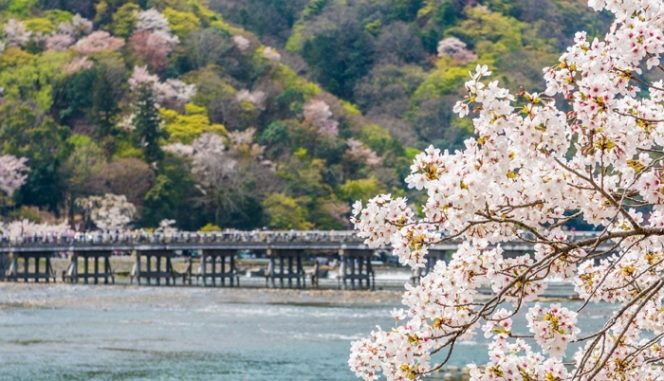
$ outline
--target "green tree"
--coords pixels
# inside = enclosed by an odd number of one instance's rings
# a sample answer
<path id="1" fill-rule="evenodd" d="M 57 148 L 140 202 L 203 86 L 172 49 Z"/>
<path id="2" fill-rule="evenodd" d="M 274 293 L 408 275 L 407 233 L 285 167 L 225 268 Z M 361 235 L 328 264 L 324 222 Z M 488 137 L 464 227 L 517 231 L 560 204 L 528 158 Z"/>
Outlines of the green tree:
<path id="1" fill-rule="evenodd" d="M 110 80 L 107 74 L 107 70 L 105 66 L 101 66 L 96 69 L 96 75 L 92 86 L 91 113 L 94 119 L 99 126 L 98 134 L 101 138 L 112 134 L 112 130 L 115 123 L 115 118 L 119 110 L 117 103 L 114 96 L 114 85 Z"/>
<path id="2" fill-rule="evenodd" d="M 163 157 L 163 152 L 160 146 L 160 140 L 167 136 L 161 127 L 161 120 L 152 89 L 147 85 L 142 85 L 137 92 L 137 99 L 135 104 L 134 127 L 134 132 L 136 141 L 143 150 L 145 160 L 151 163 L 159 162 Z"/>
<path id="3" fill-rule="evenodd" d="M 264 200 L 263 205 L 266 214 L 268 218 L 268 226 L 275 229 L 287 229 L 304 230 L 311 229 L 314 225 L 308 219 L 307 209 L 302 205 L 302 201 L 281 193 L 273 193 Z"/>
<path id="4" fill-rule="evenodd" d="M 60 163 L 68 153 L 68 145 L 66 141 L 67 129 L 59 125 L 49 116 L 42 113 L 32 104 L 24 102 L 10 103 L 0 106 L 0 152 L 28 158 L 28 165 L 31 170 L 26 183 L 19 191 L 17 197 L 18 204 L 28 204 L 46 207 L 53 212 L 58 213 L 64 197 L 65 182 L 59 171 Z"/>
<path id="5" fill-rule="evenodd" d="M 112 22 L 109 28 L 113 35 L 125 38 L 128 38 L 134 30 L 136 22 L 136 12 L 140 11 L 140 8 L 136 3 L 129 2 L 124 4 L 113 13 L 112 18 Z"/>
<path id="6" fill-rule="evenodd" d="M 364 202 L 378 194 L 385 192 L 384 186 L 375 178 L 368 178 L 353 180 L 349 180 L 340 186 L 339 190 L 344 199 L 348 201 L 353 201 L 360 200 Z"/>

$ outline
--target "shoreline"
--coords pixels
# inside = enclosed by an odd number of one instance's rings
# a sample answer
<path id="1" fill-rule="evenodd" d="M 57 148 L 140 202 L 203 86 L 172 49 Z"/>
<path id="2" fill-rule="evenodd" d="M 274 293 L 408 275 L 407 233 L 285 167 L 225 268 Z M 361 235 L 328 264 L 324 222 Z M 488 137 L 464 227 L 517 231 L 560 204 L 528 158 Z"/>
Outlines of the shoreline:
<path id="1" fill-rule="evenodd" d="M 213 287 L 181 286 L 176 287 L 133 285 L 102 285 L 62 284 L 8 283 L 0 283 L 0 310 L 4 308 L 31 308 L 92 307 L 101 304 L 111 306 L 120 305 L 163 304 L 179 303 L 185 306 L 190 303 L 231 304 L 253 304 L 331 307 L 390 308 L 402 306 L 401 301 L 404 290 L 386 289 L 373 291 L 365 290 L 318 289 L 291 289 L 243 287 L 229 288 Z M 542 297 L 537 300 L 544 302 L 561 302 L 579 300 L 575 298 L 563 297 Z M 489 299 L 488 294 L 481 299 Z"/>
<path id="2" fill-rule="evenodd" d="M 382 290 L 372 291 L 364 290 L 308 289 L 262 289 L 250 287 L 228 288 L 195 287 L 179 286 L 175 287 L 124 285 L 90 285 L 15 283 L 0 283 L 0 309 L 8 306 L 17 307 L 39 308 L 96 305 L 100 303 L 135 305 L 146 303 L 166 303 L 181 302 L 186 305 L 188 300 L 197 301 L 204 299 L 214 304 L 236 303 L 242 304 L 289 305 L 339 307 L 374 307 L 397 306 L 401 304 L 401 296 L 404 290 Z"/>

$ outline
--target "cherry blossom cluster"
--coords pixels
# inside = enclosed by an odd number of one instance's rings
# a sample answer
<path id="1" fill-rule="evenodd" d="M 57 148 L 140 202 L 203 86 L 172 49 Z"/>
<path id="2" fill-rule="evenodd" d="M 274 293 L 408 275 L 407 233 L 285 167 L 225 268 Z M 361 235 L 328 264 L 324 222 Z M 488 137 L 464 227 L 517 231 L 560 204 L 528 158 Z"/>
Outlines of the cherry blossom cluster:
<path id="1" fill-rule="evenodd" d="M 11 46 L 23 46 L 29 42 L 31 38 L 32 34 L 27 28 L 24 23 L 15 19 L 10 19 L 3 25 L 3 30 L 4 44 Z"/>
<path id="2" fill-rule="evenodd" d="M 246 90 L 241 90 L 236 93 L 236 100 L 239 102 L 248 102 L 255 106 L 258 109 L 263 110 L 265 107 L 265 103 L 267 96 L 264 91 L 257 90 L 251 91 L 244 89 Z"/>
<path id="3" fill-rule="evenodd" d="M 280 62 L 281 58 L 281 56 L 279 52 L 275 49 L 271 47 L 265 47 L 262 53 L 263 57 L 270 61 L 275 62 Z"/>
<path id="4" fill-rule="evenodd" d="M 77 199 L 75 204 L 86 212 L 97 228 L 103 231 L 118 230 L 125 230 L 135 217 L 137 212 L 136 207 L 127 200 L 126 196 L 122 195 L 108 194 L 101 196 L 93 196 Z"/>
<path id="5" fill-rule="evenodd" d="M 576 327 L 577 313 L 562 307 L 558 304 L 554 304 L 545 309 L 538 303 L 529 310 L 526 316 L 530 330 L 535 336 L 536 341 L 545 353 L 557 358 L 562 358 L 570 341 L 575 339 L 578 332 Z"/>
<path id="6" fill-rule="evenodd" d="M 156 70 L 161 70 L 165 68 L 168 63 L 168 56 L 179 41 L 178 37 L 173 35 L 167 20 L 159 11 L 152 8 L 137 13 L 137 24 L 135 30 L 129 39 L 129 44 L 134 54 L 142 59 L 147 64 Z"/>
<path id="7" fill-rule="evenodd" d="M 19 158 L 12 155 L 2 155 L 0 158 L 0 191 L 10 197 L 24 184 L 28 177 L 28 173 L 30 170 L 26 164 L 29 160 L 25 158 Z"/>
<path id="8" fill-rule="evenodd" d="M 382 159 L 376 152 L 361 141 L 353 138 L 346 139 L 346 141 L 348 148 L 345 153 L 350 157 L 363 163 L 365 163 L 371 166 L 378 166 L 382 163 Z"/>
<path id="9" fill-rule="evenodd" d="M 248 50 L 250 46 L 250 40 L 245 37 L 241 35 L 235 35 L 231 38 L 235 46 L 242 52 L 244 52 Z"/>
<path id="10" fill-rule="evenodd" d="M 70 232 L 69 226 L 65 223 L 58 224 L 38 223 L 25 219 L 21 220 L 18 220 L 6 222 L 0 222 L 0 236 L 6 237 L 13 242 L 20 242 L 21 239 L 32 236 L 46 236 L 50 235 L 57 236 Z"/>
<path id="11" fill-rule="evenodd" d="M 112 36 L 111 34 L 105 31 L 95 31 L 75 43 L 73 47 L 76 51 L 84 55 L 89 55 L 105 51 L 113 51 L 121 49 L 125 44 L 124 39 Z"/>
<path id="12" fill-rule="evenodd" d="M 303 112 L 305 122 L 306 122 L 317 128 L 322 135 L 335 136 L 338 134 L 338 122 L 333 118 L 333 114 L 328 104 L 324 100 L 314 99 L 305 104 Z"/>
<path id="13" fill-rule="evenodd" d="M 152 91 L 157 101 L 161 105 L 173 107 L 180 107 L 189 101 L 196 93 L 196 86 L 192 84 L 188 84 L 178 79 L 168 79 L 162 82 L 157 75 L 151 74 L 145 66 L 136 66 L 133 70 L 132 74 L 128 81 L 131 89 L 135 91 L 142 86 L 148 86 Z"/>
<path id="14" fill-rule="evenodd" d="M 664 376 L 661 341 L 664 336 L 663 297 L 664 246 L 664 81 L 660 81 L 664 68 L 660 61 L 664 48 L 664 3 L 660 0 L 590 0 L 591 7 L 613 13 L 615 20 L 604 38 L 592 38 L 582 32 L 575 35 L 574 44 L 562 54 L 557 65 L 544 69 L 545 91 L 512 93 L 491 77 L 490 67 L 478 65 L 465 85 L 466 95 L 452 110 L 461 117 L 471 117 L 475 132 L 459 151 L 449 152 L 430 147 L 416 157 L 405 184 L 427 196 L 422 205 L 409 205 L 408 200 L 384 195 L 354 206 L 352 222 L 369 247 L 391 246 L 402 263 L 426 272 L 417 286 L 407 286 L 398 327 L 389 331 L 375 330 L 369 338 L 353 343 L 349 364 L 358 376 L 369 380 L 381 373 L 390 380 L 419 379 L 445 366 L 456 342 L 469 338 L 480 325 L 491 340 L 488 364 L 471 366 L 471 380 L 661 380 Z M 556 305 L 533 304 L 551 278 L 572 281 L 579 296 L 589 302 L 610 302 L 617 306 L 602 330 L 581 333 L 576 325 L 578 313 Z M 458 250 L 449 262 L 427 267 L 427 252 L 448 240 L 458 243 Z M 595 228 L 594 236 L 575 235 L 567 229 L 570 222 L 583 222 Z M 503 249 L 516 241 L 531 248 L 531 252 L 517 256 L 505 255 Z M 564 365 L 568 344 L 580 343 L 571 368 Z M 524 314 L 530 328 L 512 326 L 512 316 Z M 478 297 L 480 287 L 490 288 L 493 294 L 487 298 Z M 461 45 L 447 41 L 445 51 Z M 539 349 L 530 346 L 532 338 Z"/>
<path id="15" fill-rule="evenodd" d="M 26 158 L 18 158 L 12 155 L 2 155 L 0 158 L 0 191 L 6 195 L 11 197 L 14 193 L 17 190 L 24 184 L 27 179 L 27 175 L 29 171 Z"/>
<path id="16" fill-rule="evenodd" d="M 438 57 L 448 57 L 460 64 L 464 65 L 477 59 L 477 55 L 473 51 L 469 50 L 464 42 L 455 37 L 448 37 L 439 41 L 437 48 Z"/>
<path id="17" fill-rule="evenodd" d="M 92 32 L 93 28 L 92 22 L 76 13 L 69 21 L 60 23 L 55 31 L 50 35 L 45 38 L 45 46 L 47 50 L 63 51 L 67 49 L 76 42 L 76 40 Z"/>

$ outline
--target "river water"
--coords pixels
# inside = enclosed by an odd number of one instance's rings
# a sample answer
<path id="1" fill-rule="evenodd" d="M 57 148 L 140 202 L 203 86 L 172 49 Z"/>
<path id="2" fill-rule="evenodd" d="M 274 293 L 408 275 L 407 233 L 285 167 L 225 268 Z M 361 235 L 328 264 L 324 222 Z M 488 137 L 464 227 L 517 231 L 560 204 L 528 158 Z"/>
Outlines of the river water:
<path id="1" fill-rule="evenodd" d="M 376 325 L 392 327 L 388 312 L 399 303 L 398 293 L 313 292 L 184 288 L 54 286 L 37 285 L 0 285 L 0 380 L 22 381 L 95 380 L 174 380 L 183 381 L 206 380 L 354 380 L 346 365 L 350 341 L 366 335 Z M 480 333 L 476 341 L 459 345 L 450 363 L 462 366 L 469 362 L 486 360 L 486 347 Z M 597 328 L 610 310 L 605 306 L 591 305 L 580 320 L 586 328 Z"/>

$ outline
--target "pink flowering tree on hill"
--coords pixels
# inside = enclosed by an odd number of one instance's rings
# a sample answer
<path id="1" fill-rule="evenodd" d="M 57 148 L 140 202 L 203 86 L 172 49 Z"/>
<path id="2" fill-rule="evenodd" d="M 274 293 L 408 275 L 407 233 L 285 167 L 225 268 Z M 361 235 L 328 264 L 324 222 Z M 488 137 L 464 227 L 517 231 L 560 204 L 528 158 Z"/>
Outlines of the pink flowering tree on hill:
<path id="1" fill-rule="evenodd" d="M 11 197 L 27 180 L 29 169 L 26 164 L 28 159 L 24 158 L 18 158 L 12 155 L 0 155 L 0 196 L 3 192 L 6 196 Z"/>
<path id="2" fill-rule="evenodd" d="M 459 152 L 443 152 L 432 147 L 417 156 L 406 181 L 409 187 L 427 193 L 426 203 L 415 209 L 404 199 L 381 194 L 364 205 L 356 203 L 352 223 L 371 248 L 390 245 L 402 263 L 415 268 L 424 267 L 429 246 L 451 240 L 462 242 L 449 263 L 439 262 L 416 286 L 408 287 L 402 299 L 406 307 L 393 313 L 400 324 L 389 330 L 376 329 L 368 338 L 353 342 L 348 365 L 362 379 L 416 380 L 442 368 L 453 354 L 455 345 L 481 332 L 490 339 L 488 364 L 470 364 L 470 380 L 664 380 L 664 184 L 664 85 L 661 55 L 664 50 L 664 2 L 660 0 L 590 0 L 591 7 L 615 14 L 615 21 L 604 39 L 589 39 L 585 33 L 576 33 L 575 44 L 567 49 L 556 66 L 544 69 L 545 92 L 512 94 L 499 86 L 486 66 L 479 66 L 466 84 L 467 96 L 453 108 L 461 116 L 471 115 L 476 133 Z M 578 294 L 588 303 L 605 302 L 617 305 L 602 329 L 586 333 L 577 327 L 577 312 L 556 304 L 525 304 L 537 298 L 550 278 L 572 281 Z M 532 245 L 533 252 L 517 257 L 503 257 L 501 243 L 518 240 Z M 596 227 L 596 236 L 575 238 L 564 229 L 568 223 L 583 221 Z M 528 327 L 513 327 L 512 318 L 524 314 Z M 479 298 L 479 287 L 490 287 L 494 293 L 488 298 Z M 578 349 L 567 348 L 573 342 Z"/>

